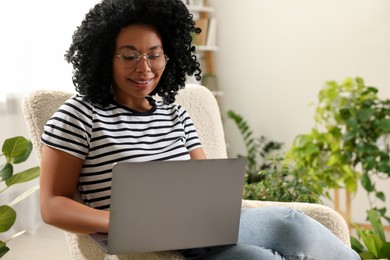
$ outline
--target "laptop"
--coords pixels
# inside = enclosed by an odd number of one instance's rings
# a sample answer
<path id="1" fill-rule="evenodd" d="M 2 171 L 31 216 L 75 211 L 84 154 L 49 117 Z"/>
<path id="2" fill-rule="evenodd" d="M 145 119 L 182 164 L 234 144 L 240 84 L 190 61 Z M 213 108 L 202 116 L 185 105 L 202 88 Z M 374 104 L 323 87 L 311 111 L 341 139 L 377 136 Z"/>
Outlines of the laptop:
<path id="1" fill-rule="evenodd" d="M 112 181 L 109 230 L 108 234 L 90 234 L 91 238 L 108 254 L 118 254 L 163 251 L 237 244 L 238 236 L 246 161 L 242 158 L 193 160 L 175 161 L 127 162 L 114 164 L 112 171 Z"/>

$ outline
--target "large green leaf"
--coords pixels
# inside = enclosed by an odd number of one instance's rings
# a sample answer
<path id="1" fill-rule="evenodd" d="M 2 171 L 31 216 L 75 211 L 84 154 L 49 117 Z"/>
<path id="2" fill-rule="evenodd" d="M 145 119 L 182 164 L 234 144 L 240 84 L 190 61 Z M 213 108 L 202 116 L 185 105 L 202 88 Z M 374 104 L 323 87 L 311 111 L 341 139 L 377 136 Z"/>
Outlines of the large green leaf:
<path id="1" fill-rule="evenodd" d="M 14 158 L 13 162 L 14 164 L 18 164 L 23 162 L 26 161 L 29 157 L 32 151 L 33 146 L 30 140 L 29 139 L 25 153 L 22 156 Z"/>
<path id="2" fill-rule="evenodd" d="M 12 185 L 26 182 L 34 179 L 38 177 L 39 175 L 40 169 L 38 166 L 26 170 L 22 172 L 13 175 L 13 176 L 6 180 L 6 184 L 8 187 Z"/>
<path id="3" fill-rule="evenodd" d="M 8 179 L 12 176 L 13 172 L 13 168 L 12 164 L 8 163 L 6 163 L 1 167 L 0 174 L 0 182 L 4 181 Z"/>
<path id="4" fill-rule="evenodd" d="M 3 153 L 6 157 L 8 162 L 13 163 L 15 162 L 13 161 L 21 162 L 23 158 L 27 157 L 25 156 L 29 149 L 30 151 L 30 146 L 31 144 L 29 140 L 21 136 L 17 136 L 12 138 L 6 139 L 3 145 L 2 150 Z"/>
<path id="5" fill-rule="evenodd" d="M 0 205 L 0 232 L 4 232 L 8 230 L 12 227 L 15 222 L 16 218 L 16 211 L 11 207 L 6 205 L 2 205 L 1 207 Z"/>
<path id="6" fill-rule="evenodd" d="M 380 241 L 379 237 L 376 235 L 367 230 L 363 230 L 360 235 L 367 249 L 367 251 L 374 255 L 376 257 L 378 257 L 379 253 L 379 249 L 377 243 L 377 241 Z"/>
<path id="7" fill-rule="evenodd" d="M 368 219 L 372 226 L 375 233 L 376 234 L 380 237 L 381 240 L 384 241 L 386 240 L 384 233 L 384 229 L 381 221 L 379 213 L 375 210 L 369 210 L 367 213 Z"/>

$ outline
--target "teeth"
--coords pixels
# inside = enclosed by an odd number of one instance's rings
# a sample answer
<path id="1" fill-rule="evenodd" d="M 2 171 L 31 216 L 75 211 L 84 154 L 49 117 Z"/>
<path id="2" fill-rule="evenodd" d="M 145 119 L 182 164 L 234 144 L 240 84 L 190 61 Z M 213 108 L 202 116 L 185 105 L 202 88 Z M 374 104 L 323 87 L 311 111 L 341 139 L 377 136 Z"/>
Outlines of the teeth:
<path id="1" fill-rule="evenodd" d="M 148 80 L 144 81 L 138 81 L 130 79 L 131 81 L 136 83 L 139 84 L 145 84 L 149 82 Z"/>

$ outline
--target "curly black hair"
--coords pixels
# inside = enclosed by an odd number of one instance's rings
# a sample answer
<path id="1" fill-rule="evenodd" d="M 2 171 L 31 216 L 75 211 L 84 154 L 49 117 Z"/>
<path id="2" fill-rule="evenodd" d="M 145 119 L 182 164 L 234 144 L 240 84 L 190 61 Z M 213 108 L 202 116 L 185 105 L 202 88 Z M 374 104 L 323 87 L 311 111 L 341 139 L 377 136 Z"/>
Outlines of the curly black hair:
<path id="1" fill-rule="evenodd" d="M 192 33 L 200 34 L 200 29 L 195 27 L 193 17 L 181 0 L 104 0 L 97 4 L 86 14 L 85 18 L 73 34 L 72 43 L 65 55 L 65 59 L 73 65 L 73 82 L 77 92 L 85 96 L 90 102 L 106 106 L 113 101 L 113 95 L 111 89 L 113 78 L 112 60 L 114 55 L 116 38 L 122 28 L 132 24 L 143 24 L 150 25 L 157 29 L 161 37 L 165 54 L 169 57 L 169 61 L 157 86 L 150 95 L 160 95 L 165 103 L 174 103 L 177 91 L 185 86 L 186 75 L 194 75 L 198 81 L 201 77 L 201 70 L 195 54 L 195 47 L 192 43 Z"/>

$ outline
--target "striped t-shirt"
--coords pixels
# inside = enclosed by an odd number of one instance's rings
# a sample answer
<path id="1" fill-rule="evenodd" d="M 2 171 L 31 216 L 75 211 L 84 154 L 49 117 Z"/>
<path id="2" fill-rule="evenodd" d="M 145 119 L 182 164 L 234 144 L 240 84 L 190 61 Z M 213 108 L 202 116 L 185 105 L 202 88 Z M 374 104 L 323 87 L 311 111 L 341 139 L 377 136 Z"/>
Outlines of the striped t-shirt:
<path id="1" fill-rule="evenodd" d="M 138 112 L 116 103 L 112 104 L 105 108 L 86 102 L 81 96 L 77 95 L 66 101 L 45 125 L 43 134 L 41 139 L 44 144 L 76 156 L 84 160 L 78 183 L 78 189 L 84 202 L 92 207 L 99 209 L 108 209 L 110 205 L 111 173 L 112 165 L 116 162 L 131 161 L 135 162 L 161 160 L 183 160 L 190 159 L 189 151 L 201 146 L 196 130 L 186 110 L 178 104 L 164 104 L 160 101 L 148 100 L 153 106 L 152 110 L 145 112 Z"/>

